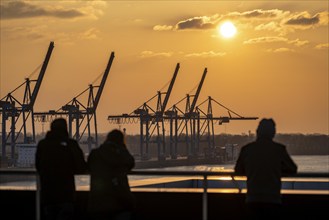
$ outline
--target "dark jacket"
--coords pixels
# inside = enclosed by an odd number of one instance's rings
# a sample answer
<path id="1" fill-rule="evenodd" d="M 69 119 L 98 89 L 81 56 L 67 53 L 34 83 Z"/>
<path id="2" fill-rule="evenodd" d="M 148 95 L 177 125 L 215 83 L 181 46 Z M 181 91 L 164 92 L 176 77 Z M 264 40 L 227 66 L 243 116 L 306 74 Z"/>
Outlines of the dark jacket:
<path id="1" fill-rule="evenodd" d="M 280 194 L 281 186 L 281 177 L 286 174 L 295 174 L 297 171 L 297 167 L 287 152 L 284 145 L 274 142 L 271 139 L 261 138 L 256 141 L 247 145 L 242 148 L 235 167 L 236 174 L 247 176 L 247 195 L 246 202 L 252 202 L 281 203 L 281 198 Z"/>
<path id="2" fill-rule="evenodd" d="M 84 158 L 83 153 L 78 144 L 75 140 L 68 138 L 68 134 L 61 133 L 54 131 L 49 131 L 44 139 L 38 143 L 36 155 L 36 168 L 40 176 L 41 186 L 41 201 L 45 204 L 56 204 L 70 202 L 74 202 L 75 185 L 74 178 L 74 174 L 80 174 L 85 172 L 87 167 Z"/>
<path id="3" fill-rule="evenodd" d="M 92 150 L 88 158 L 88 166 L 91 178 L 88 209 L 90 213 L 96 212 L 103 213 L 108 212 L 113 213 L 123 211 L 133 211 L 135 204 L 134 198 L 130 190 L 127 174 L 134 166 L 135 162 L 133 156 L 128 151 L 125 145 L 121 145 L 111 142 L 106 142 L 99 147 L 99 148 Z"/>

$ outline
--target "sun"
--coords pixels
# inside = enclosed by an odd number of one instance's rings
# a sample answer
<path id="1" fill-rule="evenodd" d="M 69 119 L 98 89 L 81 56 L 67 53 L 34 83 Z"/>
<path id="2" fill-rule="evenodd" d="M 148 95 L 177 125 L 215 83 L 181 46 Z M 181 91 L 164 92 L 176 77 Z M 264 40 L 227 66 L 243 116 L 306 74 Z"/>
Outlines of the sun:
<path id="1" fill-rule="evenodd" d="M 237 31 L 237 30 L 235 26 L 232 22 L 228 21 L 224 22 L 224 23 L 220 25 L 219 29 L 219 33 L 225 38 L 230 38 L 234 37 Z"/>

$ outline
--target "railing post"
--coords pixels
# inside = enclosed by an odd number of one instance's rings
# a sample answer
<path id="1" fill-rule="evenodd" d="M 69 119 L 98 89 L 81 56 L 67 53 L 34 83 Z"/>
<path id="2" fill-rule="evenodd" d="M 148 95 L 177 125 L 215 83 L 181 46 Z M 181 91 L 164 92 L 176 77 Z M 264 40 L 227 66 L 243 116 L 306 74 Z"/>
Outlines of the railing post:
<path id="1" fill-rule="evenodd" d="M 242 188 L 241 188 L 236 180 L 235 181 L 234 175 L 231 175 L 231 176 L 233 183 L 235 186 L 239 191 L 240 194 L 242 192 Z"/>
<path id="2" fill-rule="evenodd" d="M 203 220 L 207 220 L 208 203 L 207 198 L 207 186 L 208 188 L 207 180 L 207 176 L 205 173 L 203 180 L 203 189 L 202 204 L 203 202 L 202 207 L 202 213 L 203 217 L 202 218 Z"/>
<path id="3" fill-rule="evenodd" d="M 40 189 L 40 178 L 38 174 L 36 174 L 36 220 L 41 220 L 41 205 L 40 198 L 41 194 Z"/>

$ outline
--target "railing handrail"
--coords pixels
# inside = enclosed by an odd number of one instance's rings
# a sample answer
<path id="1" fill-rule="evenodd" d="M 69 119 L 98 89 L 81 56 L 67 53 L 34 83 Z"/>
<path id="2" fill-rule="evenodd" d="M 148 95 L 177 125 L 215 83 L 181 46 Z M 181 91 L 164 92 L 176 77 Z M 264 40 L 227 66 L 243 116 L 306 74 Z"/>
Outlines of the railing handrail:
<path id="1" fill-rule="evenodd" d="M 230 176 L 235 184 L 236 183 L 235 176 L 242 176 L 237 174 L 234 172 L 228 172 L 224 171 L 218 172 L 219 171 L 214 172 L 210 171 L 176 171 L 160 170 L 162 171 L 156 170 L 137 170 L 137 169 L 129 172 L 128 174 L 135 175 L 145 175 L 160 176 L 158 175 L 165 176 L 203 176 L 203 182 L 202 205 L 202 220 L 208 220 L 208 197 L 207 199 L 208 179 L 207 181 L 208 176 Z M 37 177 L 36 196 L 36 220 L 40 220 L 40 184 L 36 169 L 31 168 L 31 169 L 0 169 L 0 175 L 34 175 Z M 288 175 L 284 177 L 296 177 L 319 178 L 329 178 L 329 173 L 298 173 L 294 175 Z M 236 186 L 241 194 L 241 188 L 237 183 Z M 85 175 L 89 175 L 87 172 Z"/>
<path id="2" fill-rule="evenodd" d="M 234 172 L 228 171 L 183 171 L 153 170 L 149 170 L 135 169 L 131 171 L 127 174 L 134 175 L 145 175 L 150 176 L 148 175 L 175 176 L 242 176 L 244 175 L 239 175 Z M 30 168 L 32 169 L 1 169 L 0 167 L 0 175 L 33 175 L 37 174 L 37 173 L 36 169 Z M 303 172 L 292 175 L 285 175 L 282 177 L 297 177 L 318 178 L 329 178 L 329 172 L 313 172 Z M 88 171 L 87 173 L 81 175 L 89 175 Z"/>

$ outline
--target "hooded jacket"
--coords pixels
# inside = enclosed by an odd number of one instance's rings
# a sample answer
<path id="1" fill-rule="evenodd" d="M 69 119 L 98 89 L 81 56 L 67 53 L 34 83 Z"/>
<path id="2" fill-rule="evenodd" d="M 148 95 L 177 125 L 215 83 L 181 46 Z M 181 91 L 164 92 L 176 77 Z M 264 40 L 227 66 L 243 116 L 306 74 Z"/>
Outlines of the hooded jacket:
<path id="1" fill-rule="evenodd" d="M 130 190 L 127 174 L 135 165 L 134 158 L 129 152 L 124 144 L 119 144 L 109 141 L 105 141 L 99 148 L 92 150 L 88 158 L 88 166 L 91 178 L 88 209 L 90 213 L 96 212 L 105 213 L 107 212 L 112 213 L 124 211 L 133 211 L 135 204 L 135 200 Z"/>
<path id="2" fill-rule="evenodd" d="M 52 130 L 47 133 L 45 138 L 38 143 L 36 155 L 36 168 L 39 174 L 41 183 L 41 202 L 46 205 L 70 202 L 74 202 L 75 185 L 74 178 L 74 174 L 80 174 L 85 172 L 87 167 L 84 158 L 83 153 L 78 144 L 75 140 L 69 138 L 67 132 Z"/>

